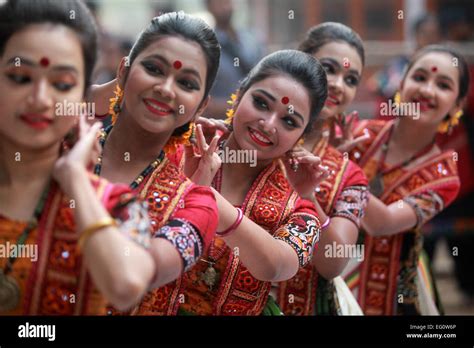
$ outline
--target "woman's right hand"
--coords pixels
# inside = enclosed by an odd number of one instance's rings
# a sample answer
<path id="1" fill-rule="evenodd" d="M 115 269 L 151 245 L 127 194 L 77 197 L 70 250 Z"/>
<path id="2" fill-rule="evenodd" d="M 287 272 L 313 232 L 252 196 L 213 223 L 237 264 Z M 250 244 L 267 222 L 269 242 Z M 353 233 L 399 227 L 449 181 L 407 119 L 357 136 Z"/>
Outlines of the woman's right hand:
<path id="1" fill-rule="evenodd" d="M 203 117 L 199 117 L 196 121 L 196 125 L 201 125 L 204 136 L 207 142 L 211 142 L 213 137 L 215 136 L 216 132 L 221 132 L 222 134 L 221 138 L 224 139 L 230 134 L 228 127 L 224 120 Z"/>
<path id="2" fill-rule="evenodd" d="M 214 135 L 208 146 L 201 124 L 196 125 L 196 146 L 185 146 L 185 158 L 184 171 L 187 177 L 188 177 L 194 182 L 199 185 L 210 186 L 215 175 L 220 167 L 222 162 L 220 157 L 216 151 L 220 137 L 214 133 Z"/>
<path id="3" fill-rule="evenodd" d="M 370 137 L 369 133 L 364 133 L 364 135 L 354 138 L 352 132 L 353 124 L 354 120 L 358 120 L 358 111 L 352 111 L 350 119 L 347 115 L 341 114 L 336 116 L 335 122 L 332 122 L 330 132 L 330 144 L 338 149 L 341 153 L 349 152 L 353 149 L 359 144 L 369 139 Z M 336 129 L 337 125 L 340 129 L 342 134 L 338 135 Z"/>

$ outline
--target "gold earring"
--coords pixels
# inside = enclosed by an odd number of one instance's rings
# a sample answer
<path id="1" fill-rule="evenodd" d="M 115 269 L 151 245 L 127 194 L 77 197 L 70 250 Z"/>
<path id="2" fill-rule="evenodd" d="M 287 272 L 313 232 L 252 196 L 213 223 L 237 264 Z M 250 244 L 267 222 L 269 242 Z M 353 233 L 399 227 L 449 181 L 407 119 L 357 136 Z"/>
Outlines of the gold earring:
<path id="1" fill-rule="evenodd" d="M 397 91 L 394 96 L 393 99 L 393 100 L 396 105 L 400 104 L 401 100 L 400 92 L 398 91 Z"/>
<path id="2" fill-rule="evenodd" d="M 463 115 L 463 111 L 461 110 L 459 110 L 453 117 L 454 121 L 455 119 L 457 123 L 455 124 L 457 125 L 459 121 L 459 120 L 462 116 Z"/>
<path id="3" fill-rule="evenodd" d="M 438 128 L 438 132 L 442 134 L 451 134 L 453 128 L 459 124 L 459 120 L 462 115 L 463 115 L 463 110 L 458 110 L 460 111 L 456 112 L 454 116 L 450 117 L 449 118 L 448 120 L 444 121 L 440 124 Z"/>

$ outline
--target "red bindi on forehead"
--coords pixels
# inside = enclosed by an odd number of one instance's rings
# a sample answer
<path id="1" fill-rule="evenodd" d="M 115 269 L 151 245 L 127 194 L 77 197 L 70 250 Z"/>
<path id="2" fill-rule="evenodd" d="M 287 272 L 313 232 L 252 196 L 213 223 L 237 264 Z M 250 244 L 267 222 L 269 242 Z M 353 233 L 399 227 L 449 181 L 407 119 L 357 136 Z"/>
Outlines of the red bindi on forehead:
<path id="1" fill-rule="evenodd" d="M 44 67 L 45 68 L 49 66 L 50 62 L 48 58 L 46 57 L 42 57 L 39 62 L 40 66 Z"/>
<path id="2" fill-rule="evenodd" d="M 182 67 L 182 65 L 181 61 L 177 60 L 173 63 L 173 67 L 178 70 Z"/>

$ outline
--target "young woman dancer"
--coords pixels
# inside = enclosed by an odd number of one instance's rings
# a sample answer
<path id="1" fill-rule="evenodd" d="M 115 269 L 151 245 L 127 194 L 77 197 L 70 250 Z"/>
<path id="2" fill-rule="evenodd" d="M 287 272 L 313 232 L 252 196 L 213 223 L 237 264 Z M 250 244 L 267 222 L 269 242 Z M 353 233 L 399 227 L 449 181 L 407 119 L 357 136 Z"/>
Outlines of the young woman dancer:
<path id="1" fill-rule="evenodd" d="M 294 276 L 300 267 L 307 265 L 319 238 L 320 224 L 313 204 L 305 199 L 311 197 L 320 176 L 319 159 L 312 155 L 295 155 L 293 159 L 287 155 L 311 127 L 324 104 L 327 92 L 326 79 L 323 69 L 316 59 L 301 52 L 289 50 L 276 52 L 264 58 L 243 81 L 234 100 L 230 121 L 233 129 L 226 141 L 220 142 L 219 147 L 222 151 L 255 151 L 257 160 L 255 167 L 248 163 L 227 163 L 225 158 L 214 179 L 212 174 L 201 178 L 201 183 L 213 183 L 221 220 L 234 222 L 228 230 L 218 232 L 208 251 L 196 266 L 184 276 L 185 287 L 184 300 L 180 305 L 180 312 L 184 314 L 211 315 L 259 315 L 263 313 L 280 313 L 272 301 L 267 302 L 272 282 L 285 280 Z M 200 150 L 208 150 L 200 128 L 198 136 Z M 192 166 L 186 156 L 185 167 Z M 295 167 L 295 159 L 299 161 L 299 169 Z"/>
<path id="2" fill-rule="evenodd" d="M 57 105 L 81 105 L 90 80 L 96 56 L 96 33 L 92 15 L 80 1 L 59 2 L 46 0 L 39 2 L 17 0 L 4 3 L 0 8 L 0 112 L 2 120 L 0 131 L 0 240 L 5 249 L 11 251 L 0 258 L 0 315 L 42 315 L 105 314 L 107 302 L 119 308 L 126 309 L 138 302 L 151 284 L 158 265 L 149 252 L 149 225 L 143 215 L 144 207 L 135 201 L 127 186 L 115 186 L 88 173 L 91 168 L 99 127 L 88 128 L 84 119 L 61 110 Z M 75 12 L 75 19 L 71 21 L 71 11 Z"/>
<path id="3" fill-rule="evenodd" d="M 460 186 L 456 164 L 456 154 L 452 151 L 441 152 L 435 143 L 436 132 L 445 132 L 455 125 L 462 113 L 462 104 L 468 91 L 469 79 L 467 65 L 463 57 L 453 49 L 442 46 L 427 46 L 416 53 L 410 61 L 401 84 L 397 104 L 405 113 L 394 121 L 374 120 L 360 122 L 354 132 L 356 136 L 368 131 L 371 137 L 351 151 L 351 155 L 363 168 L 369 180 L 371 193 L 362 226 L 367 233 L 364 240 L 365 252 L 364 260 L 346 279 L 354 290 L 365 313 L 371 315 L 391 315 L 436 314 L 437 310 L 423 282 L 424 278 L 418 265 L 422 242 L 420 228 L 423 224 L 441 211 L 455 199 Z"/>
<path id="4" fill-rule="evenodd" d="M 351 28 L 339 23 L 327 22 L 311 28 L 298 49 L 312 55 L 319 60 L 326 71 L 328 82 L 328 97 L 322 111 L 320 120 L 305 137 L 304 147 L 309 151 L 321 159 L 321 165 L 327 167 L 329 174 L 316 188 L 314 201 L 318 214 L 326 227 L 318 245 L 319 251 L 315 255 L 311 264 L 300 270 L 296 276 L 290 280 L 278 284 L 278 302 L 285 315 L 315 315 L 348 313 L 340 307 L 332 279 L 340 274 L 351 258 L 356 255 L 338 253 L 339 249 L 356 251 L 356 245 L 360 223 L 367 200 L 367 180 L 362 170 L 354 163 L 330 144 L 330 135 L 335 123 L 345 117 L 344 113 L 349 105 L 354 99 L 361 76 L 365 58 L 363 44 L 359 36 Z M 366 138 L 362 136 L 355 141 L 361 141 Z M 352 114 L 351 123 L 356 115 Z"/>
<path id="5" fill-rule="evenodd" d="M 196 185 L 187 178 L 179 167 L 164 154 L 172 155 L 180 144 L 189 142 L 194 126 L 193 120 L 201 114 L 208 102 L 208 96 L 218 68 L 220 48 L 212 29 L 201 20 L 185 14 L 174 12 L 155 17 L 139 37 L 128 56 L 123 59 L 118 71 L 118 79 L 107 85 L 95 87 L 93 99 L 103 103 L 113 84 L 117 84 L 115 97 L 110 106 L 113 124 L 102 132 L 101 139 L 103 150 L 100 163 L 95 167 L 95 173 L 113 182 L 131 183 L 131 187 L 148 203 L 152 229 L 156 232 L 154 241 L 157 252 L 154 256 L 168 266 L 156 275 L 161 284 L 168 283 L 193 266 L 211 241 L 218 226 L 218 216 L 215 198 L 210 188 Z M 140 305 L 131 312 L 134 314 L 173 314 L 173 307 L 169 304 L 176 302 L 181 293 L 182 283 L 181 278 L 160 290 L 169 295 L 163 297 L 153 292 L 148 293 Z M 225 229 L 230 223 L 224 219 L 219 222 L 219 229 Z M 212 151 L 217 143 L 217 138 L 214 143 Z M 198 165 L 197 176 L 200 170 Z"/>

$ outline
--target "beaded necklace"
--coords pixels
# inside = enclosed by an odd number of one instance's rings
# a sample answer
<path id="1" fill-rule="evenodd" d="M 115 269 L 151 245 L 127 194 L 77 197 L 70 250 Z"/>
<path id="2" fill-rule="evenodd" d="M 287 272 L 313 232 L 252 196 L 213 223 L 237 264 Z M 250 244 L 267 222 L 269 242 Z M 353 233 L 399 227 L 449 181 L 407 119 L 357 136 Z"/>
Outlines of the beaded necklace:
<path id="1" fill-rule="evenodd" d="M 17 256 L 10 256 L 8 259 L 4 269 L 0 269 L 0 312 L 5 312 L 16 308 L 20 302 L 21 294 L 19 285 L 13 277 L 8 274 L 13 270 L 13 265 L 17 259 Z M 50 179 L 48 183 L 44 188 L 40 198 L 37 203 L 32 217 L 17 240 L 17 246 L 19 247 L 25 244 L 26 241 L 31 232 L 37 227 L 39 222 L 53 182 Z"/>
<path id="2" fill-rule="evenodd" d="M 157 158 L 150 163 L 137 177 L 130 185 L 130 189 L 136 189 L 143 181 L 146 178 L 154 171 L 163 160 L 165 156 L 165 152 L 162 150 Z M 101 131 L 99 137 L 99 142 L 104 150 L 105 143 L 107 138 L 114 125 L 110 125 Z M 102 164 L 103 153 L 102 152 L 98 159 L 98 163 L 96 165 L 94 169 L 94 174 L 100 176 Z"/>
<path id="3" fill-rule="evenodd" d="M 369 182 L 370 191 L 373 195 L 380 198 L 384 191 L 384 184 L 383 177 L 387 173 L 406 166 L 413 160 L 418 157 L 420 157 L 431 151 L 431 150 L 435 144 L 435 139 L 419 151 L 406 160 L 399 164 L 391 167 L 387 169 L 384 169 L 386 157 L 389 149 L 389 144 L 392 139 L 393 132 L 395 128 L 395 124 L 393 124 L 387 136 L 387 140 L 381 146 L 382 153 L 380 158 L 377 164 L 375 177 Z"/>

